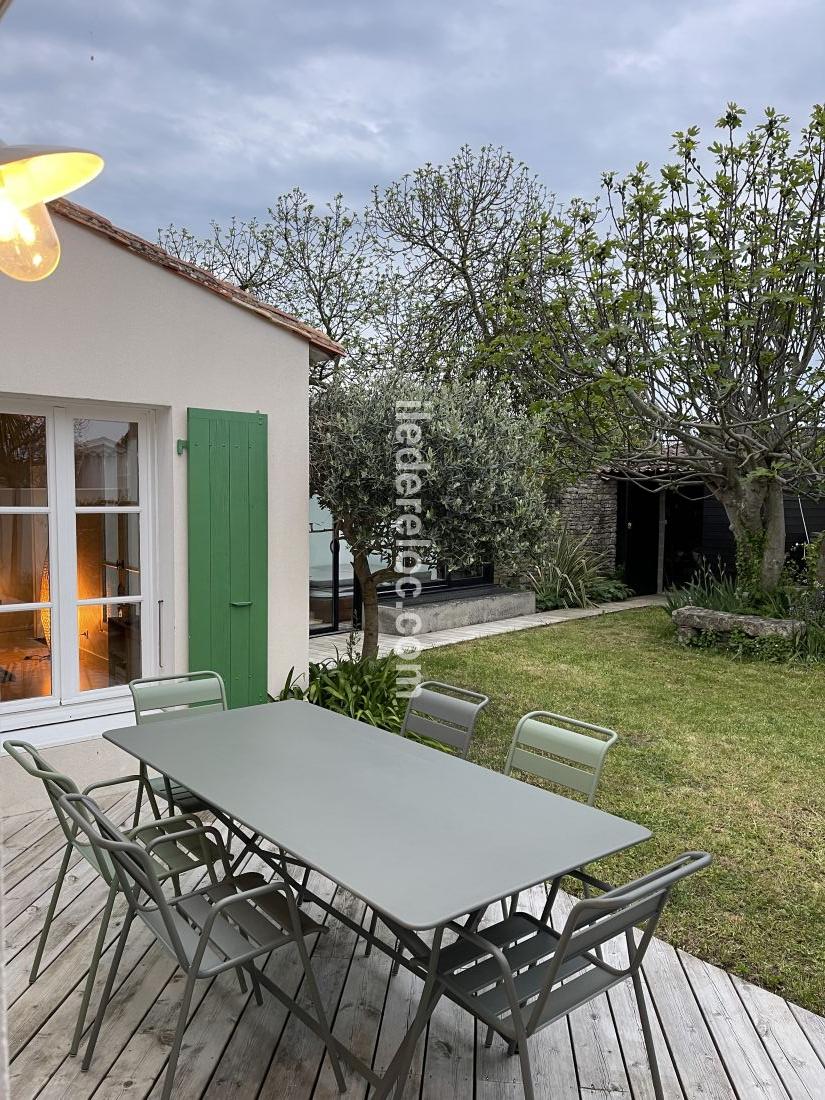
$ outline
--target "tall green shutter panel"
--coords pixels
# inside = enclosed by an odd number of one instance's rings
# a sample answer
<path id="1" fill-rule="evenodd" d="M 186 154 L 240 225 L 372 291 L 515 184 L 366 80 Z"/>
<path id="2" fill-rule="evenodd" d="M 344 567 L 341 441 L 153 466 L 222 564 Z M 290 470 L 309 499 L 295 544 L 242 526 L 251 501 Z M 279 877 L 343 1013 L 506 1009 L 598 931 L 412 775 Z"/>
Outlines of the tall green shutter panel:
<path id="1" fill-rule="evenodd" d="M 212 669 L 223 675 L 231 708 L 267 701 L 267 421 L 266 415 L 197 409 L 188 409 L 189 670 Z"/>

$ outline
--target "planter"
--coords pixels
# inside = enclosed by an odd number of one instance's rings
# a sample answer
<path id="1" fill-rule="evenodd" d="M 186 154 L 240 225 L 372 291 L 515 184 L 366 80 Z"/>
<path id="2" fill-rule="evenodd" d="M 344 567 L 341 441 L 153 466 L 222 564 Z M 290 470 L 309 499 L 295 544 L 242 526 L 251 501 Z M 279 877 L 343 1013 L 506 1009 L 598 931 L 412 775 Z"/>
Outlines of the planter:
<path id="1" fill-rule="evenodd" d="M 680 641 L 689 642 L 704 634 L 729 635 L 734 632 L 753 638 L 777 637 L 790 641 L 805 634 L 806 626 L 802 621 L 790 619 L 780 619 L 731 613 L 707 609 L 694 606 L 686 606 L 672 611 L 672 620 L 677 630 L 677 635 Z"/>

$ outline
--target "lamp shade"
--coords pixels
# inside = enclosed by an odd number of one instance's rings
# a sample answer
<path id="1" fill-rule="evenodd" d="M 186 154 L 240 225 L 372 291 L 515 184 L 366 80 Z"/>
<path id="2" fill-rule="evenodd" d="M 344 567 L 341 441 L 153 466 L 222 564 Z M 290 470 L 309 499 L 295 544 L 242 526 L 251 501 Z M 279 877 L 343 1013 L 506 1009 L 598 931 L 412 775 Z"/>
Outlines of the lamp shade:
<path id="1" fill-rule="evenodd" d="M 94 179 L 103 168 L 103 159 L 97 154 L 87 150 L 54 146 L 0 145 L 0 192 L 17 210 L 24 210 L 38 203 L 46 203 L 71 192 Z"/>

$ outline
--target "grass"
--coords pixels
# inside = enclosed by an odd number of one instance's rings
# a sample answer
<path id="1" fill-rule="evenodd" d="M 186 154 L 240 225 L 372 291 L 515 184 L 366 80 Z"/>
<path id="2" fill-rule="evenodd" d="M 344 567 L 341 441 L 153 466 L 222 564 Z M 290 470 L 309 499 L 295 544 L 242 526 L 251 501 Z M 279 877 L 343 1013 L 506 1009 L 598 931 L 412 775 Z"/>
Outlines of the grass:
<path id="1" fill-rule="evenodd" d="M 424 652 L 423 675 L 485 692 L 492 700 L 478 725 L 470 758 L 500 771 L 517 718 L 532 709 L 554 710 L 617 729 L 621 739 L 607 758 L 597 805 L 650 827 L 653 840 L 604 862 L 598 869 L 612 882 L 624 881 L 689 849 L 709 850 L 715 864 L 676 892 L 660 926 L 660 934 L 673 944 L 819 1013 L 825 1013 L 825 796 L 825 668 L 736 661 L 727 655 L 683 649 L 674 642 L 666 611 L 655 607 L 504 635 Z M 511 823 L 517 844 L 518 822 Z"/>

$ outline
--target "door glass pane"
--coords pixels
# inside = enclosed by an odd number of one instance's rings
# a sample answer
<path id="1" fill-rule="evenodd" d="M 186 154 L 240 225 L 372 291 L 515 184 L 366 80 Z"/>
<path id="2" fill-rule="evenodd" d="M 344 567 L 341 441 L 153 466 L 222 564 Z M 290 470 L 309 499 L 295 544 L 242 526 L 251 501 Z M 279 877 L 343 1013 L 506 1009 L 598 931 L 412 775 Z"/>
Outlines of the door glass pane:
<path id="1" fill-rule="evenodd" d="M 34 611 L 0 612 L 0 702 L 28 699 L 51 695 L 52 690 L 50 637 L 51 633 L 50 610 L 44 609 Z"/>
<path id="2" fill-rule="evenodd" d="M 74 419 L 74 446 L 76 502 L 80 506 L 107 505 L 136 505 L 138 501 L 138 425 L 132 422 Z"/>
<path id="3" fill-rule="evenodd" d="M 46 422 L 44 417 L 4 413 L 0 413 L 0 506 L 47 506 L 46 473 Z"/>
<path id="4" fill-rule="evenodd" d="M 310 629 L 318 629 L 335 625 L 333 613 L 333 569 L 334 563 L 332 541 L 334 532 L 332 518 L 329 512 L 321 507 L 316 498 L 312 497 L 310 502 L 309 551 L 310 562 L 309 577 Z"/>
<path id="5" fill-rule="evenodd" d="M 140 594 L 139 519 L 138 513 L 81 513 L 76 516 L 78 599 L 88 599 L 102 597 L 134 596 Z"/>
<path id="6" fill-rule="evenodd" d="M 78 631 L 80 691 L 92 690 L 125 684 L 141 675 L 140 604 L 120 604 L 116 605 L 86 605 L 78 607 Z"/>
<path id="7" fill-rule="evenodd" d="M 23 603 L 47 602 L 50 598 L 48 556 L 48 517 L 44 514 L 8 514 L 0 514 L 0 605 Z"/>

